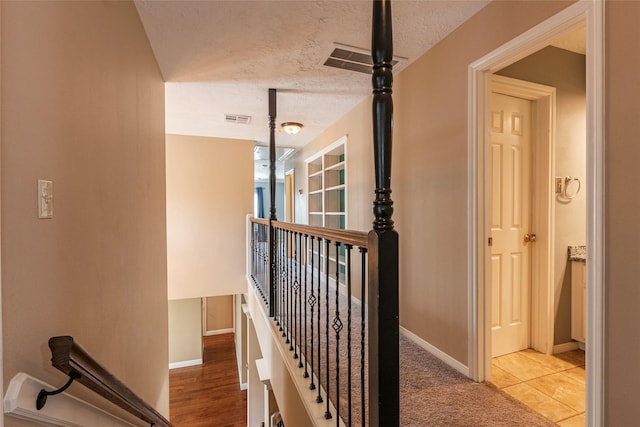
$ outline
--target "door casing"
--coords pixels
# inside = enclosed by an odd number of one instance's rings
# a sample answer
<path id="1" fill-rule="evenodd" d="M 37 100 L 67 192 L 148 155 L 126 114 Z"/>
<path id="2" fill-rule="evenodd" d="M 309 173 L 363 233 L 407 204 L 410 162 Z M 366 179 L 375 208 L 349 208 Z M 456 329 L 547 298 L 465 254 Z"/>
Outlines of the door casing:
<path id="1" fill-rule="evenodd" d="M 295 222 L 295 193 L 294 189 L 295 183 L 295 179 L 294 174 L 296 170 L 292 169 L 285 173 L 285 221 L 291 223 Z"/>
<path id="2" fill-rule="evenodd" d="M 491 359 L 487 357 L 487 316 L 485 300 L 487 295 L 485 261 L 487 254 L 486 240 L 480 238 L 484 229 L 485 165 L 484 152 L 486 132 L 484 120 L 490 88 L 490 76 L 497 70 L 517 61 L 546 46 L 557 37 L 581 26 L 586 26 L 587 42 L 586 71 L 587 115 L 587 237 L 587 340 L 590 344 L 586 351 L 586 425 L 591 427 L 604 425 L 604 347 L 605 339 L 604 316 L 605 297 L 604 288 L 604 186 L 604 12 L 605 2 L 597 0 L 583 0 L 572 4 L 562 11 L 471 64 L 468 70 L 468 172 L 468 267 L 468 364 L 470 377 L 478 381 L 485 381 L 490 371 Z"/>

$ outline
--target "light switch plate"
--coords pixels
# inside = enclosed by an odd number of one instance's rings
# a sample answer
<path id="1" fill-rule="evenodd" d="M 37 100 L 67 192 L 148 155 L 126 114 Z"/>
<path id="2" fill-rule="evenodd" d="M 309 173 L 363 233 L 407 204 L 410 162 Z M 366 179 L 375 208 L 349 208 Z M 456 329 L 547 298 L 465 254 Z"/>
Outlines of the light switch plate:
<path id="1" fill-rule="evenodd" d="M 40 219 L 53 218 L 53 182 L 48 180 L 38 180 L 38 216 Z"/>

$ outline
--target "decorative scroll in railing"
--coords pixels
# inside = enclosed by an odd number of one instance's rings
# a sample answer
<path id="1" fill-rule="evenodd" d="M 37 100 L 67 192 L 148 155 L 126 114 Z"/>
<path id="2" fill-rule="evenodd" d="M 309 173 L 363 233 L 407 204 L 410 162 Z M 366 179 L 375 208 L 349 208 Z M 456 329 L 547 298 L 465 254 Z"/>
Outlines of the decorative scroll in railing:
<path id="1" fill-rule="evenodd" d="M 69 336 L 51 337 L 49 344 L 52 354 L 52 365 L 76 381 L 130 413 L 146 422 L 151 426 L 171 427 L 171 423 L 152 407 L 144 401 L 101 365 L 77 343 Z M 38 398 L 39 410 L 45 403 L 47 394 L 52 395 L 53 393 L 42 390 Z"/>
<path id="2" fill-rule="evenodd" d="M 367 419 L 367 376 L 366 307 L 361 303 L 362 295 L 366 295 L 366 271 L 368 247 L 367 234 L 363 232 L 330 229 L 273 221 L 272 225 L 276 241 L 275 298 L 265 298 L 265 306 L 273 304 L 274 318 L 293 359 L 297 359 L 301 375 L 308 379 L 310 389 L 317 390 L 316 403 L 324 406 L 326 419 L 335 418 L 337 426 L 342 418 L 346 426 L 365 426 Z M 261 254 L 266 244 L 260 244 L 259 235 L 263 233 L 264 221 L 253 219 L 252 224 L 252 247 L 252 275 L 259 290 L 258 277 L 265 277 L 263 271 L 268 263 Z M 335 413 L 331 412 L 330 401 L 335 409 Z"/>

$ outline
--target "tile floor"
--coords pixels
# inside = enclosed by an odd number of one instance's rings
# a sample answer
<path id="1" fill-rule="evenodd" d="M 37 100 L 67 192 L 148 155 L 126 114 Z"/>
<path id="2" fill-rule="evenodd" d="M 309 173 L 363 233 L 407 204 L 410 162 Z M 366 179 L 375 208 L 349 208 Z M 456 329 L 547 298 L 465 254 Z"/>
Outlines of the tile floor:
<path id="1" fill-rule="evenodd" d="M 585 427 L 585 353 L 581 349 L 554 355 L 546 355 L 531 349 L 521 351 L 494 358 L 492 362 L 492 383 L 497 387 L 557 424 L 562 427 Z"/>

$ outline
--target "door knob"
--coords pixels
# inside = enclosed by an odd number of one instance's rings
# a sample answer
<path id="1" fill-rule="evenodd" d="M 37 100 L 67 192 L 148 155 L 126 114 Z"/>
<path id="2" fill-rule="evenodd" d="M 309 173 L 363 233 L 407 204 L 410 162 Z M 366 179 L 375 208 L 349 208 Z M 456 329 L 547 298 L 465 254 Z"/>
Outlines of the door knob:
<path id="1" fill-rule="evenodd" d="M 537 237 L 536 234 L 530 234 L 528 233 L 524 235 L 524 241 L 525 243 L 532 242 L 536 242 Z"/>

